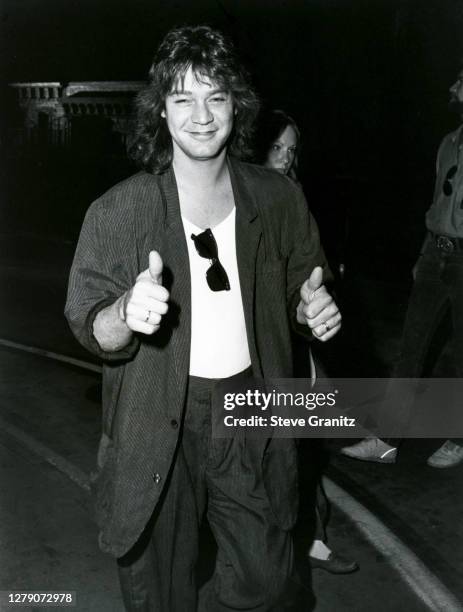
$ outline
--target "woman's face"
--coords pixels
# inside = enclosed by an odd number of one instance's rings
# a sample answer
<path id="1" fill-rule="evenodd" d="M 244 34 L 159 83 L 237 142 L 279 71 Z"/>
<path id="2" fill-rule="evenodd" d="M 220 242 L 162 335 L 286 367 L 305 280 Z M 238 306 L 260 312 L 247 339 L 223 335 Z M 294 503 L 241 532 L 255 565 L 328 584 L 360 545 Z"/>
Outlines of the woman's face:
<path id="1" fill-rule="evenodd" d="M 268 168 L 274 169 L 284 174 L 288 174 L 294 164 L 297 147 L 297 136 L 296 132 L 292 126 L 288 125 L 280 135 L 273 143 L 269 151 L 265 165 Z"/>

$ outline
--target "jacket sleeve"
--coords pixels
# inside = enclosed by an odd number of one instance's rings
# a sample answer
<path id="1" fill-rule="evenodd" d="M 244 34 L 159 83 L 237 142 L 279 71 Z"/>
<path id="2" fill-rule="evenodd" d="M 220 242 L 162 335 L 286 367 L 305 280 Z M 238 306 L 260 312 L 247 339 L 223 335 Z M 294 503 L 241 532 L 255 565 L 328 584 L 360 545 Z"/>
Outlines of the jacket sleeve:
<path id="1" fill-rule="evenodd" d="M 295 185 L 292 205 L 288 207 L 288 239 L 290 246 L 288 259 L 287 278 L 287 300 L 291 325 L 296 332 L 312 339 L 312 334 L 310 328 L 297 322 L 296 315 L 296 310 L 300 300 L 300 288 L 316 266 L 321 266 L 323 270 L 323 284 L 332 283 L 333 277 L 328 265 L 320 240 L 317 224 L 309 210 L 307 203 L 301 188 Z"/>
<path id="2" fill-rule="evenodd" d="M 135 333 L 129 344 L 119 351 L 109 352 L 102 350 L 93 334 L 93 324 L 98 312 L 111 304 L 133 285 L 137 273 L 136 266 L 132 263 L 135 240 L 127 219 L 102 198 L 93 203 L 86 215 L 81 231 L 70 273 L 65 314 L 72 331 L 79 342 L 88 350 L 105 361 L 129 360 L 138 352 L 139 340 Z"/>

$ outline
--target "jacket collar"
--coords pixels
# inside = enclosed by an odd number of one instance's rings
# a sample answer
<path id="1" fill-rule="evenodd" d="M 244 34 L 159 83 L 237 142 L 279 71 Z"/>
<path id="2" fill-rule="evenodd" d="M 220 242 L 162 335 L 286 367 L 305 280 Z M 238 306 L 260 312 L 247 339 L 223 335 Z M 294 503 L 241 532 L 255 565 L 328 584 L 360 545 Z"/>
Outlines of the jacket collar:
<path id="1" fill-rule="evenodd" d="M 227 159 L 231 182 L 235 200 L 235 204 L 237 208 L 246 219 L 251 223 L 258 215 L 258 211 L 254 197 L 254 195 L 249 189 L 246 173 L 244 171 L 244 165 L 236 159 L 230 157 Z"/>

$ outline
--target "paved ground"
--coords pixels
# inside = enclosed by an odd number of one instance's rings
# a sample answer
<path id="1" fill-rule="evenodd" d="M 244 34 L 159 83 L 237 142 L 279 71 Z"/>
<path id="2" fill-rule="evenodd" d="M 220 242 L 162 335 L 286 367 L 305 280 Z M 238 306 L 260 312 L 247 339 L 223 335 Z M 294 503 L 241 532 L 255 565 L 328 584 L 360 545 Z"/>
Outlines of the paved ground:
<path id="1" fill-rule="evenodd" d="M 463 496 L 463 470 L 461 465 L 454 468 L 439 470 L 428 467 L 424 461 L 443 440 L 409 440 L 403 444 L 397 465 L 384 465 L 360 462 L 334 455 L 328 473 L 334 480 L 350 492 L 386 524 L 428 565 L 444 584 L 463 601 L 463 527 L 461 519 Z M 342 442 L 337 441 L 333 448 Z"/>

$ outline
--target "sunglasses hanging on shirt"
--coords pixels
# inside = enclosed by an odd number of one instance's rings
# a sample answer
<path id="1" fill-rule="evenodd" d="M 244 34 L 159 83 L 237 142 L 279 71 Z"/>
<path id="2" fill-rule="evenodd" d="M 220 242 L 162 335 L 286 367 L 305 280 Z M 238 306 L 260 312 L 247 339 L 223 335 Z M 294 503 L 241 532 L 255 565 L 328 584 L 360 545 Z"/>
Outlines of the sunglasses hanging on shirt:
<path id="1" fill-rule="evenodd" d="M 216 292 L 230 289 L 229 279 L 225 270 L 218 258 L 218 250 L 216 240 L 210 228 L 197 235 L 191 234 L 191 238 L 195 245 L 197 251 L 200 256 L 211 261 L 211 265 L 206 274 L 206 278 L 208 285 L 211 290 Z"/>

